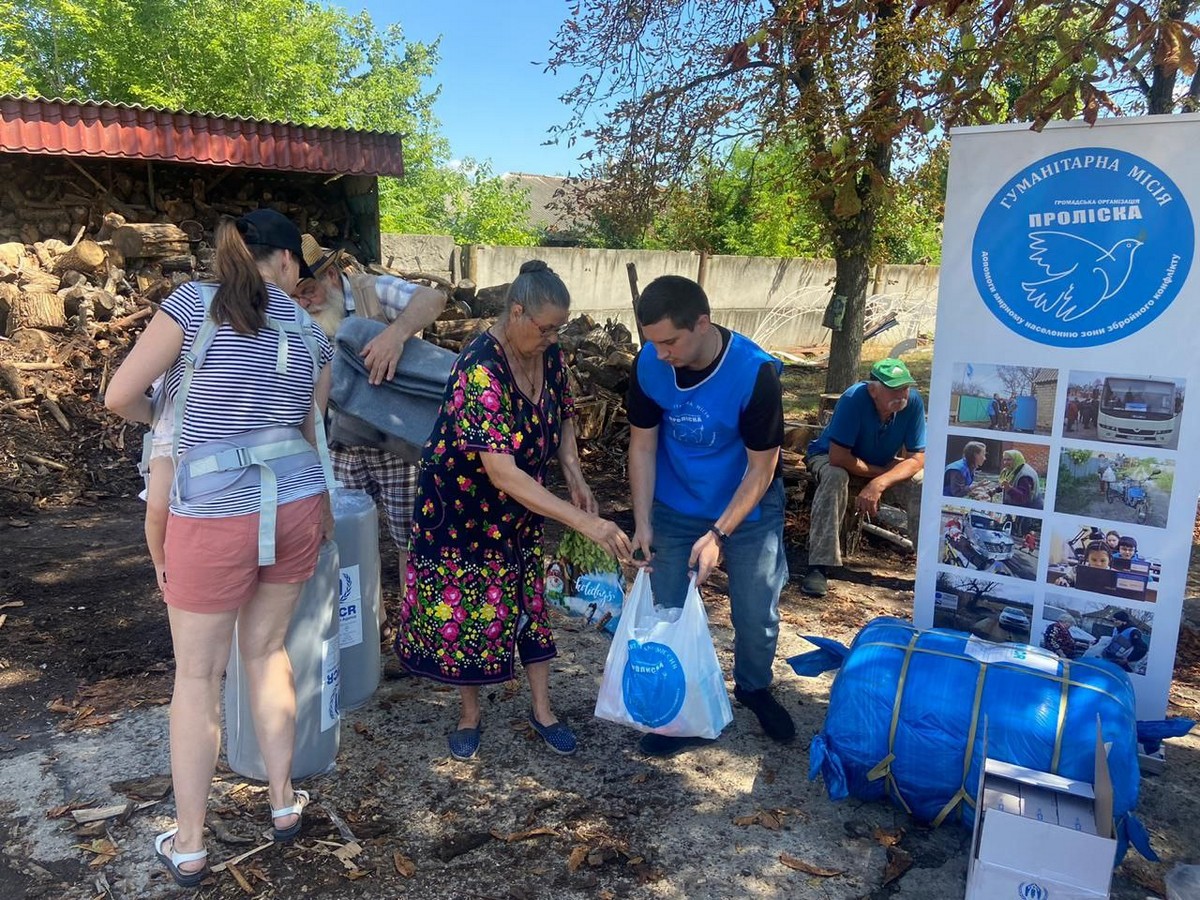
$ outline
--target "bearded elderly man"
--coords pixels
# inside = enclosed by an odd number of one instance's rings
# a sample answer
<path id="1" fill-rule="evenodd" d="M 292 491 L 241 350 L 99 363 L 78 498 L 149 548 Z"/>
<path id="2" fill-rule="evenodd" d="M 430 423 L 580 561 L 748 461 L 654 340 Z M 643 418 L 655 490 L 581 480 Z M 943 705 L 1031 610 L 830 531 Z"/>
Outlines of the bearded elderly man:
<path id="1" fill-rule="evenodd" d="M 809 540 L 809 569 L 800 587 L 808 596 L 824 596 L 827 592 L 827 570 L 841 565 L 840 526 L 849 500 L 850 478 L 868 479 L 855 499 L 857 514 L 875 516 L 884 493 L 907 510 L 909 535 L 915 550 L 919 533 L 920 493 L 926 443 L 925 408 L 907 366 L 900 359 L 888 358 L 873 364 L 868 380 L 854 384 L 840 396 L 828 427 L 807 448 L 807 468 L 817 481 L 811 512 Z"/>
<path id="2" fill-rule="evenodd" d="M 369 383 L 376 386 L 393 377 L 407 340 L 431 324 L 444 310 L 447 298 L 443 291 L 393 276 L 345 273 L 340 265 L 342 252 L 322 249 L 314 237 L 306 234 L 301 241 L 305 258 L 315 277 L 300 284 L 294 297 L 332 340 L 342 321 L 351 314 L 388 322 L 388 327 L 367 344 L 361 352 L 369 372 Z M 385 512 L 391 537 L 398 549 L 400 583 L 404 584 L 409 533 L 416 490 L 418 468 L 385 451 L 370 447 L 334 445 L 330 449 L 336 479 L 349 488 L 365 490 Z M 385 613 L 381 603 L 381 625 Z"/>

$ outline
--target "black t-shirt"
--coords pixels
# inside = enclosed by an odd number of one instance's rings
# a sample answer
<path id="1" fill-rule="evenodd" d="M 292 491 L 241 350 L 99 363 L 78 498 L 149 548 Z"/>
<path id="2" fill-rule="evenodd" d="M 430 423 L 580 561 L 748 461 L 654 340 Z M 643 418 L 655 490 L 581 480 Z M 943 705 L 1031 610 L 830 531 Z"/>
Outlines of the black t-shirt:
<path id="1" fill-rule="evenodd" d="M 773 362 L 764 362 L 758 372 L 750 400 L 739 416 L 739 432 L 747 448 L 754 451 L 770 450 L 782 446 L 784 434 L 784 424 L 781 384 Z M 633 427 L 654 428 L 661 424 L 663 409 L 643 392 L 637 377 L 637 365 L 636 360 L 632 370 L 626 402 L 628 420 Z M 677 386 L 682 389 L 691 388 L 708 378 L 721 362 L 730 344 L 731 332 L 722 326 L 716 326 L 722 340 L 722 349 L 710 365 L 701 370 L 678 368 L 674 370 Z"/>

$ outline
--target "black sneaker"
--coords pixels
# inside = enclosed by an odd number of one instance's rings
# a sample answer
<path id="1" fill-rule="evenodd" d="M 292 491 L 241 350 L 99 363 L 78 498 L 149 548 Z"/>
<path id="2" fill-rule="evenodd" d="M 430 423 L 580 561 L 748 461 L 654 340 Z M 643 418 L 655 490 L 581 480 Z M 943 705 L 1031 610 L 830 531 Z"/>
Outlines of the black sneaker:
<path id="1" fill-rule="evenodd" d="M 735 686 L 734 696 L 736 700 L 755 714 L 768 737 L 780 743 L 789 743 L 795 738 L 796 732 L 794 723 L 789 713 L 771 694 L 768 688 L 755 691 L 747 691 Z"/>
<path id="2" fill-rule="evenodd" d="M 802 580 L 800 588 L 802 593 L 808 596 L 817 597 L 823 597 L 827 595 L 827 579 L 824 570 L 820 567 L 810 567 L 808 572 Z"/>
<path id="3" fill-rule="evenodd" d="M 643 755 L 662 758 L 670 757 L 687 750 L 714 743 L 714 740 L 697 737 L 684 737 L 670 736 L 652 733 L 645 733 L 639 741 L 639 750 Z"/>

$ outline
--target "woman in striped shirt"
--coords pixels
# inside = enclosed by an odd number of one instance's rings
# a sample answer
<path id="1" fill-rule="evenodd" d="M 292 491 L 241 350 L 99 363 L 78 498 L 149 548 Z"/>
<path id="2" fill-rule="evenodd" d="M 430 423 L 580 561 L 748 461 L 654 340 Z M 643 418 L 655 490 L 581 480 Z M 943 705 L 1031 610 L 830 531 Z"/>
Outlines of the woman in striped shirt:
<path id="1" fill-rule="evenodd" d="M 218 473 L 221 484 L 193 495 L 179 483 L 168 520 L 165 547 L 164 593 L 175 651 L 176 671 L 170 718 L 171 763 L 178 827 L 156 838 L 154 851 L 181 886 L 195 886 L 208 875 L 203 829 L 208 793 L 219 749 L 219 687 L 237 625 L 240 653 L 247 673 L 256 733 L 266 766 L 275 838 L 282 841 L 296 836 L 307 794 L 292 789 L 290 774 L 295 732 L 295 689 L 284 640 L 302 585 L 313 573 L 322 536 L 331 533 L 332 523 L 319 457 L 302 442 L 314 445 L 314 397 L 323 409 L 329 386 L 331 346 L 320 330 L 315 328 L 316 354 L 294 326 L 306 316 L 289 297 L 300 278 L 312 275 L 302 257 L 300 231 L 282 215 L 264 208 L 223 224 L 217 230 L 215 269 L 220 285 L 208 304 L 197 284 L 183 284 L 166 300 L 112 380 L 104 400 L 109 409 L 130 420 L 149 423 L 153 412 L 146 391 L 156 377 L 165 373 L 168 397 L 184 408 L 176 440 L 181 473 L 218 451 L 271 439 L 276 446 L 290 445 L 289 456 L 269 461 L 279 484 L 274 553 L 260 559 L 258 469 Z M 217 327 L 183 397 L 187 355 L 193 349 L 207 315 Z"/>

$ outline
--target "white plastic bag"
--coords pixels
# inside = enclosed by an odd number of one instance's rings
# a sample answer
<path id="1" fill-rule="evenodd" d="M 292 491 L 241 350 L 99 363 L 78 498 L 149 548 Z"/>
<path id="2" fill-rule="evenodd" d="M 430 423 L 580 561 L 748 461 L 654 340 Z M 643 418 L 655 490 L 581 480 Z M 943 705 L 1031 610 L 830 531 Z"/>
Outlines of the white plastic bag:
<path id="1" fill-rule="evenodd" d="M 732 709 L 709 631 L 707 616 L 693 577 L 682 609 L 670 609 L 654 606 L 649 574 L 640 570 L 629 593 L 606 662 L 595 712 L 596 717 L 631 726 L 641 731 L 674 736 L 715 739 L 732 720 Z"/>

